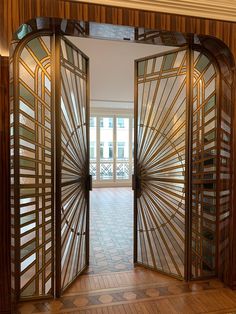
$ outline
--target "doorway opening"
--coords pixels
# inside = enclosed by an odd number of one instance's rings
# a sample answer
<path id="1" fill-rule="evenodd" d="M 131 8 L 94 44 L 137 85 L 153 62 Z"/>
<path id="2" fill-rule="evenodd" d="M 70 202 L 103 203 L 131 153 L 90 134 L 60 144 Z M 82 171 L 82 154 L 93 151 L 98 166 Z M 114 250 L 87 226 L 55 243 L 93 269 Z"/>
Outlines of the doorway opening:
<path id="1" fill-rule="evenodd" d="M 165 46 L 166 51 L 158 54 L 156 45 L 154 55 L 137 60 L 135 64 L 134 164 L 134 176 L 132 184 L 134 191 L 134 262 L 182 279 L 198 279 L 217 275 L 224 276 L 224 266 L 228 257 L 228 234 L 227 225 L 229 218 L 231 194 L 230 182 L 231 160 L 231 103 L 221 101 L 230 98 L 230 83 L 220 70 L 220 66 L 205 48 L 197 46 L 197 38 L 174 33 L 170 39 L 180 43 L 183 47 L 171 50 Z M 14 288 L 18 298 L 26 298 L 59 295 L 87 268 L 89 261 L 89 191 L 90 187 L 89 168 L 89 108 L 88 104 L 89 68 L 89 59 L 75 44 L 63 36 L 50 32 L 37 32 L 23 40 L 18 46 L 12 62 L 12 102 L 11 125 L 12 137 L 13 231 L 12 235 L 14 256 L 13 269 Z M 99 163 L 96 167 L 96 179 L 117 183 L 114 179 L 125 180 L 127 176 L 124 166 L 116 168 L 125 153 L 125 141 L 113 143 L 108 139 L 107 156 L 105 152 L 105 141 L 103 146 L 99 137 L 97 148 Z M 99 118 L 99 127 L 108 122 L 108 128 L 113 126 L 113 136 L 117 141 L 118 133 L 115 124 L 125 125 L 125 117 L 114 116 L 112 120 L 109 116 Z M 144 39 L 157 43 L 165 39 L 166 32 L 149 33 L 144 31 Z M 105 172 L 102 163 L 106 157 L 114 163 Z"/>
<path id="2" fill-rule="evenodd" d="M 132 183 L 134 148 L 134 60 L 153 53 L 176 49 L 172 47 L 158 47 L 154 45 L 131 43 L 127 41 L 116 41 L 86 38 L 66 37 L 70 41 L 87 55 L 90 61 L 90 174 L 93 178 L 93 188 L 90 194 L 90 261 L 87 273 L 113 272 L 132 269 L 134 264 L 133 247 L 133 200 Z"/>

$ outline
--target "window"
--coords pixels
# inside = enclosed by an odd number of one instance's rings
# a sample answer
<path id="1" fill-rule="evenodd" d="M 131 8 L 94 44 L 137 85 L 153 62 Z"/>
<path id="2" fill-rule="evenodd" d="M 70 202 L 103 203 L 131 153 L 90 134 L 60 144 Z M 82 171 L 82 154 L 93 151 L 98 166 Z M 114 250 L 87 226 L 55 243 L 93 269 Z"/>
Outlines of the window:
<path id="1" fill-rule="evenodd" d="M 112 159 L 113 157 L 113 143 L 111 142 L 110 141 L 108 145 L 109 149 L 109 159 Z"/>
<path id="2" fill-rule="evenodd" d="M 103 159 L 104 159 L 104 143 L 102 143 L 104 142 L 100 143 L 100 158 Z"/>
<path id="3" fill-rule="evenodd" d="M 109 128 L 113 128 L 113 118 L 109 118 Z"/>
<path id="4" fill-rule="evenodd" d="M 92 128 L 96 127 L 96 117 L 91 117 L 90 120 L 90 127 Z"/>
<path id="5" fill-rule="evenodd" d="M 124 128 L 125 127 L 124 122 L 124 118 L 117 118 L 117 124 L 118 128 Z"/>
<path id="6" fill-rule="evenodd" d="M 118 159 L 124 159 L 125 155 L 124 152 L 125 146 L 125 142 L 118 142 L 117 149 L 118 147 L 118 151 L 117 154 Z"/>
<path id="7" fill-rule="evenodd" d="M 96 157 L 96 147 L 95 142 L 90 142 L 90 159 L 95 159 Z"/>
<path id="8" fill-rule="evenodd" d="M 132 129 L 132 116 L 122 116 L 112 113 L 112 116 L 95 116 L 90 118 L 90 172 L 96 182 L 114 182 L 124 180 L 131 181 L 132 165 L 132 138 L 133 134 Z"/>
<path id="9" fill-rule="evenodd" d="M 95 180 L 97 179 L 96 173 L 96 169 L 97 165 L 96 166 L 97 150 L 97 117 L 90 117 L 90 173 L 92 176 L 94 181 Z"/>

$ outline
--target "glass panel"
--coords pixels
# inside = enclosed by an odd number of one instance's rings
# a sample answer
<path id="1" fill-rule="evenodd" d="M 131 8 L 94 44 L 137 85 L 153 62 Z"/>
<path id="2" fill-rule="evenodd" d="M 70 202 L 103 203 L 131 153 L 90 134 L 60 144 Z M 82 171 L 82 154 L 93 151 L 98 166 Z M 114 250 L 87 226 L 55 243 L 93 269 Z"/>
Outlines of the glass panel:
<path id="1" fill-rule="evenodd" d="M 116 176 L 117 180 L 120 180 L 129 179 L 129 149 L 130 151 L 129 144 L 129 118 L 118 117 L 116 125 L 117 125 L 116 134 Z"/>
<path id="2" fill-rule="evenodd" d="M 33 54 L 40 60 L 46 57 L 48 57 L 48 54 L 46 50 L 45 44 L 39 39 L 41 38 L 35 38 L 28 43 L 28 47 L 32 50 Z"/>
<path id="3" fill-rule="evenodd" d="M 192 159 L 193 165 L 192 180 L 193 184 L 192 189 L 192 278 L 198 278 L 215 274 L 216 228 L 216 210 L 215 206 L 216 200 L 216 186 L 215 182 L 216 176 L 216 157 L 217 145 L 216 138 L 217 110 L 216 101 L 215 78 L 210 83 L 209 78 L 215 76 L 216 72 L 208 57 L 203 54 L 198 52 L 194 52 L 194 62 L 195 66 L 194 71 L 196 95 L 197 100 L 196 104 L 195 125 L 193 129 L 194 133 L 192 145 L 194 149 L 192 152 Z M 205 101 L 202 96 L 203 95 L 209 100 Z M 207 194 L 211 191 L 212 194 Z"/>
<path id="4" fill-rule="evenodd" d="M 195 69 L 199 71 L 200 73 L 203 72 L 206 67 L 209 63 L 209 59 L 203 54 L 200 54 L 199 56 L 195 53 L 197 52 L 194 52 L 195 56 L 195 61 L 197 58 L 197 64 L 195 65 Z"/>
<path id="5" fill-rule="evenodd" d="M 89 23 L 90 35 L 91 37 L 108 38 L 120 40 L 125 40 L 123 39 L 130 40 L 135 40 L 134 29 L 133 27 L 115 25 L 90 22 Z"/>
<path id="6" fill-rule="evenodd" d="M 86 246 L 86 220 L 88 207 L 87 196 L 87 192 L 84 185 L 85 179 L 88 175 L 87 170 L 88 155 L 87 138 L 87 125 L 88 121 L 86 121 L 87 101 L 86 86 L 87 88 L 87 76 L 86 61 L 79 51 L 74 48 L 67 40 L 61 38 L 61 48 L 67 47 L 61 57 L 61 155 L 61 283 L 62 291 L 73 281 L 84 268 L 87 262 L 85 254 Z M 96 120 L 91 119 L 91 129 L 94 130 L 96 126 Z M 96 158 L 96 153 L 91 146 L 91 155 Z M 95 132 L 91 132 L 92 139 L 96 142 Z"/>
<path id="7" fill-rule="evenodd" d="M 101 117 L 100 120 L 100 173 L 100 180 L 113 180 L 113 127 L 113 117 Z"/>
<path id="8" fill-rule="evenodd" d="M 174 60 L 176 56 L 176 54 L 168 54 L 165 56 L 165 60 L 163 66 L 163 70 L 168 70 L 172 68 L 172 65 Z"/>
<path id="9" fill-rule="evenodd" d="M 19 78 L 15 77 L 16 82 L 19 90 L 19 99 L 15 99 L 15 106 L 19 108 L 20 113 L 13 118 L 19 121 L 19 128 L 18 132 L 19 136 L 16 140 L 19 146 L 19 151 L 14 150 L 14 154 L 19 155 L 19 169 L 16 170 L 16 175 L 19 179 L 19 186 L 15 186 L 15 192 L 17 197 L 19 197 L 19 206 L 14 208 L 14 214 L 19 217 L 20 225 L 15 226 L 16 233 L 19 234 L 20 247 L 16 248 L 20 257 L 20 265 L 16 265 L 20 273 L 20 287 L 19 296 L 26 298 L 53 295 L 52 284 L 46 285 L 46 281 L 53 282 L 53 278 L 52 259 L 49 259 L 47 265 L 47 275 L 44 270 L 46 265 L 44 257 L 48 251 L 53 257 L 53 231 L 48 223 L 52 221 L 54 216 L 53 209 L 53 197 L 54 193 L 53 184 L 53 160 L 51 152 L 54 149 L 52 145 L 53 137 L 51 133 L 51 93 L 50 88 L 45 89 L 42 85 L 46 82 L 48 88 L 51 83 L 50 60 L 50 36 L 40 36 L 26 43 L 20 54 L 19 59 L 17 62 L 19 69 Z M 47 237 L 45 235 L 45 230 L 48 230 Z"/>
<path id="10" fill-rule="evenodd" d="M 156 57 L 155 68 L 165 70 L 154 74 L 151 81 L 146 79 L 147 69 L 140 64 L 139 78 L 137 89 L 138 109 L 137 107 L 138 116 L 135 122 L 137 127 L 137 160 L 136 169 L 140 184 L 137 201 L 137 221 L 138 235 L 137 258 L 138 262 L 144 265 L 181 278 L 184 276 L 185 234 L 185 149 L 186 127 L 186 49 L 178 54 L 178 59 L 175 64 L 177 53 L 170 53 L 162 57 Z M 178 71 L 174 71 L 179 75 L 173 76 L 173 67 L 179 65 Z"/>

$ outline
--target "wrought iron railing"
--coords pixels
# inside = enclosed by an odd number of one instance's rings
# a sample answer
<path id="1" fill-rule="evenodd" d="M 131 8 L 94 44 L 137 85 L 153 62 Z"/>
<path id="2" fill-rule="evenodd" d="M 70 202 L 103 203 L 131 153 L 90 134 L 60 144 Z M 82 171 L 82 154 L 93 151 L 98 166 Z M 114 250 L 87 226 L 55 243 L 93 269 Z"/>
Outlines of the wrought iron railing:
<path id="1" fill-rule="evenodd" d="M 128 159 L 125 159 L 121 160 L 117 160 L 115 163 L 115 167 L 114 165 L 114 161 L 112 160 L 100 160 L 102 161 L 98 162 L 95 160 L 90 160 L 90 173 L 92 176 L 94 181 L 96 180 L 100 181 L 107 180 L 127 180 L 131 179 L 131 173 L 132 165 Z"/>

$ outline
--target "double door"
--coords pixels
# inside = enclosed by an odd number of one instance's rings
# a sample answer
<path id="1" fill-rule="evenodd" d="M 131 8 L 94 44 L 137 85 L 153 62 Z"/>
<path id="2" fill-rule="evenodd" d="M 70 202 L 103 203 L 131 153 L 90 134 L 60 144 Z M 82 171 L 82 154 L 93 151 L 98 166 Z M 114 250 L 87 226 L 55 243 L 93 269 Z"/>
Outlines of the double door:
<path id="1" fill-rule="evenodd" d="M 89 262 L 89 191 L 90 187 L 89 162 L 89 59 L 67 39 L 53 34 L 39 33 L 25 39 L 16 48 L 12 61 L 11 127 L 12 191 L 12 231 L 13 267 L 12 272 L 15 292 L 18 298 L 30 298 L 60 295 L 86 268 Z M 134 262 L 182 279 L 197 278 L 214 274 L 216 249 L 215 238 L 216 213 L 213 209 L 215 202 L 215 173 L 216 119 L 216 71 L 204 54 L 184 48 L 136 61 L 135 87 L 134 184 Z M 207 180 L 205 169 L 209 170 Z"/>

